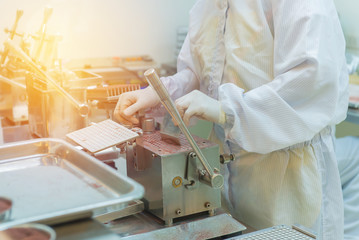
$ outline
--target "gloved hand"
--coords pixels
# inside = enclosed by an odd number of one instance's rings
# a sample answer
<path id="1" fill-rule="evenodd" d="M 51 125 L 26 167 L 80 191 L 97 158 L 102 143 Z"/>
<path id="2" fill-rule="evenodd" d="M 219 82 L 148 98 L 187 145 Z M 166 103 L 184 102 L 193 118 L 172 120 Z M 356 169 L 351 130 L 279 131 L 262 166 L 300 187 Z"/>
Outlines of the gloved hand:
<path id="1" fill-rule="evenodd" d="M 218 123 L 222 124 L 225 123 L 225 114 L 221 107 L 220 102 L 212 98 L 197 90 L 194 90 L 188 94 L 176 100 L 175 104 L 178 111 L 186 125 L 188 125 L 191 117 L 195 116 L 201 119 L 207 120 L 211 122 Z"/>
<path id="2" fill-rule="evenodd" d="M 147 88 L 121 94 L 117 103 L 116 107 L 114 111 L 114 116 L 120 123 L 128 125 L 137 124 L 140 122 L 136 117 L 132 116 L 137 112 L 144 109 L 148 108 L 153 107 L 160 103 L 160 99 L 155 91 L 151 87 L 147 87 Z"/>

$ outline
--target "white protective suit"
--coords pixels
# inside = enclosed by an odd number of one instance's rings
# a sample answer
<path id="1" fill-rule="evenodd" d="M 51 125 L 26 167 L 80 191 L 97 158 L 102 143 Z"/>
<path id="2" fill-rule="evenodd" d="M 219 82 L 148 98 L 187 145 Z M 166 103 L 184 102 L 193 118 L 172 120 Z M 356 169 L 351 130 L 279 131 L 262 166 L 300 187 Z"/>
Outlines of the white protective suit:
<path id="1" fill-rule="evenodd" d="M 260 229 L 280 224 L 293 224 L 298 223 L 311 228 L 316 231 L 320 239 L 343 239 L 343 208 L 341 188 L 331 133 L 331 126 L 345 120 L 348 100 L 347 86 L 348 80 L 345 59 L 345 42 L 334 4 L 331 0 L 198 0 L 190 12 L 189 32 L 178 59 L 178 73 L 173 76 L 162 79 L 171 96 L 175 99 L 197 89 L 218 100 L 228 119 L 224 125 L 215 124 L 214 131 L 217 138 L 222 144 L 223 151 L 235 153 L 237 160 L 224 167 L 223 172 L 225 177 L 224 204 L 235 217 L 256 229 Z"/>

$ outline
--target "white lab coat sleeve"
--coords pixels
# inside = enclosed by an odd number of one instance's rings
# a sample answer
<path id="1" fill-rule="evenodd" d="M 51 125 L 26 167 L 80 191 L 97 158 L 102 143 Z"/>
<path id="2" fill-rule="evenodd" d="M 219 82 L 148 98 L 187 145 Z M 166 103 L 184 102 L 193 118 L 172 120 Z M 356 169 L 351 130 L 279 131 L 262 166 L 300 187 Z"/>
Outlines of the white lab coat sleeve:
<path id="1" fill-rule="evenodd" d="M 191 54 L 189 37 L 187 36 L 181 49 L 177 62 L 177 72 L 175 75 L 161 78 L 161 80 L 165 86 L 171 97 L 174 100 L 194 90 L 199 88 L 199 82 L 194 70 L 194 65 Z"/>
<path id="2" fill-rule="evenodd" d="M 249 152 L 267 153 L 309 140 L 326 126 L 335 124 L 345 119 L 346 115 L 348 97 L 347 92 L 348 76 L 345 69 L 345 43 L 339 22 L 332 1 L 328 2 L 307 0 L 272 0 L 273 17 L 274 53 L 273 65 L 274 69 L 274 79 L 268 83 L 247 92 L 231 83 L 224 84 L 219 87 L 219 98 L 222 108 L 226 112 L 228 121 L 224 127 L 226 140 L 234 143 Z"/>

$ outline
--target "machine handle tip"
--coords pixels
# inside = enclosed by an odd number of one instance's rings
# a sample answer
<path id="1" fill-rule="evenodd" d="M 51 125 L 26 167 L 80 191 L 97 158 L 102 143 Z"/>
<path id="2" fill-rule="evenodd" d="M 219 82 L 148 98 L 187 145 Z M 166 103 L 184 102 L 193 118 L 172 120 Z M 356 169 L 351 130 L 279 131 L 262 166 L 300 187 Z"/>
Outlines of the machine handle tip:
<path id="1" fill-rule="evenodd" d="M 224 177 L 220 174 L 215 174 L 217 173 L 213 174 L 213 176 L 211 180 L 211 184 L 213 188 L 218 189 L 223 187 L 224 183 Z"/>

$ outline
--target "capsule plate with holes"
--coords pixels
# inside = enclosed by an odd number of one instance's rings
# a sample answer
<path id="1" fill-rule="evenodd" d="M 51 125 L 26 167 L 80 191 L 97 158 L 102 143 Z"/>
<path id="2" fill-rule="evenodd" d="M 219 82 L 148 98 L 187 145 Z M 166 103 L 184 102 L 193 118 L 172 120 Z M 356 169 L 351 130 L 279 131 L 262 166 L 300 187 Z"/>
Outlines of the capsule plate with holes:
<path id="1" fill-rule="evenodd" d="M 108 119 L 101 122 L 91 126 L 72 132 L 66 135 L 67 137 L 75 142 L 92 153 L 95 153 L 105 149 L 128 141 L 134 139 L 140 135 L 115 122 L 109 119 Z"/>

